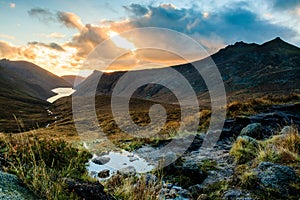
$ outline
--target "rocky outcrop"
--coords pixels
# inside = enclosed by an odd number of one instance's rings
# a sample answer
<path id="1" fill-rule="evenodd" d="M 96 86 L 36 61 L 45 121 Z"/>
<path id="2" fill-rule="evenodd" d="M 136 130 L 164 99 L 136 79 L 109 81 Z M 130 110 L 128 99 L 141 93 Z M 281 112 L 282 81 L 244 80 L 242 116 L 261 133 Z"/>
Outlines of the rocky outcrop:
<path id="1" fill-rule="evenodd" d="M 38 199 L 35 195 L 30 192 L 20 184 L 17 177 L 14 175 L 6 173 L 0 171 L 0 199 L 3 200 L 33 200 Z"/>
<path id="2" fill-rule="evenodd" d="M 288 166 L 281 165 L 268 162 L 262 162 L 253 170 L 256 174 L 257 179 L 258 183 L 260 189 L 264 191 L 273 190 L 277 192 L 281 195 L 287 197 L 292 192 L 291 185 L 291 184 L 296 183 L 300 184 L 299 179 L 299 178 L 296 174 L 295 170 L 292 168 Z"/>
<path id="3" fill-rule="evenodd" d="M 79 181 L 71 180 L 72 179 L 68 179 L 65 181 L 69 190 L 69 191 L 73 191 L 79 196 L 85 200 L 92 200 L 96 199 L 107 200 L 114 200 L 114 198 L 106 193 L 104 191 L 104 187 L 98 182 Z"/>

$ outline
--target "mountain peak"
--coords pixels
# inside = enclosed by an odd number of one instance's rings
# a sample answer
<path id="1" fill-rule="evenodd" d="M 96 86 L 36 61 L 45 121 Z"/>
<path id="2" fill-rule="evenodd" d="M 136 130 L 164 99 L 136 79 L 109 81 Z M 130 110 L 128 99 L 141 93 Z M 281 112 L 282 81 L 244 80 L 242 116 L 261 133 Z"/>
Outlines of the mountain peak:
<path id="1" fill-rule="evenodd" d="M 260 46 L 265 47 L 289 47 L 294 46 L 286 42 L 279 37 L 276 37 L 276 38 L 265 43 Z"/>

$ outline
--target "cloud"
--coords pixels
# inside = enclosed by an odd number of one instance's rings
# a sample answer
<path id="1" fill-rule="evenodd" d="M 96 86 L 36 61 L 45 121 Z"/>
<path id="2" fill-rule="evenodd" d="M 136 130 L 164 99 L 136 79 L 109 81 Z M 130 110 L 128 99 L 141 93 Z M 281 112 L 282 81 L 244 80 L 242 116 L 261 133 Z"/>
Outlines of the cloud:
<path id="1" fill-rule="evenodd" d="M 135 15 L 136 16 L 142 16 L 148 13 L 149 11 L 146 7 L 138 4 L 132 4 L 128 6 L 123 6 L 124 9 L 129 12 Z"/>
<path id="2" fill-rule="evenodd" d="M 9 43 L 4 41 L 0 41 L 0 57 L 10 57 L 10 56 L 15 54 L 18 53 L 18 49 Z"/>
<path id="3" fill-rule="evenodd" d="M 38 36 L 47 38 L 60 39 L 64 38 L 66 35 L 61 33 L 54 32 L 50 34 L 42 34 L 44 33 L 40 34 L 37 34 Z"/>
<path id="4" fill-rule="evenodd" d="M 10 8 L 15 8 L 16 6 L 16 4 L 14 3 L 10 3 Z"/>
<path id="5" fill-rule="evenodd" d="M 82 22 L 81 21 L 80 16 L 79 18 L 76 14 L 68 12 L 57 12 L 57 17 L 59 21 L 65 25 L 70 28 L 78 28 L 76 29 L 81 30 L 84 26 Z"/>
<path id="6" fill-rule="evenodd" d="M 273 7 L 278 10 L 285 10 L 294 9 L 299 6 L 300 6 L 300 1 L 298 0 L 273 0 Z"/>
<path id="7" fill-rule="evenodd" d="M 31 60 L 36 58 L 36 56 L 33 50 L 29 48 L 25 47 L 17 47 L 9 43 L 4 41 L 0 41 L 0 58 L 6 58 L 23 59 L 29 59 Z"/>
<path id="8" fill-rule="evenodd" d="M 47 44 L 40 42 L 32 41 L 34 42 L 28 42 L 28 45 L 37 45 L 46 47 L 52 49 L 59 51 L 65 51 L 63 47 L 62 47 L 58 44 L 53 42 L 49 44 Z"/>
<path id="9" fill-rule="evenodd" d="M 55 15 L 47 9 L 39 8 L 33 8 L 29 10 L 28 13 L 30 16 L 35 17 L 41 21 L 45 23 L 47 23 L 51 21 L 56 21 Z"/>
<path id="10" fill-rule="evenodd" d="M 2 34 L 0 34 L 0 37 L 2 38 L 9 39 L 13 39 L 11 40 L 15 39 L 15 37 L 10 35 Z"/>

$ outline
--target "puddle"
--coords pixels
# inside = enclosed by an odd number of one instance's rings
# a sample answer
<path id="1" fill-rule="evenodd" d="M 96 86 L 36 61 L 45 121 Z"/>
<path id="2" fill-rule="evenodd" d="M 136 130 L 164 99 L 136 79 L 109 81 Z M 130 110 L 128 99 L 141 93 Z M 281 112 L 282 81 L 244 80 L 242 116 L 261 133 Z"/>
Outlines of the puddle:
<path id="1" fill-rule="evenodd" d="M 150 171 L 155 168 L 144 159 L 130 152 L 123 150 L 120 152 L 112 151 L 110 152 L 106 155 L 100 156 L 103 157 L 109 157 L 110 161 L 107 163 L 103 165 L 99 165 L 92 162 L 92 158 L 88 163 L 88 164 L 87 168 L 91 175 L 93 176 L 97 176 L 98 172 L 108 169 L 110 172 L 110 176 L 115 173 L 120 169 L 130 166 L 133 166 L 136 170 L 137 173 L 145 173 Z M 93 158 L 97 157 L 95 154 Z"/>

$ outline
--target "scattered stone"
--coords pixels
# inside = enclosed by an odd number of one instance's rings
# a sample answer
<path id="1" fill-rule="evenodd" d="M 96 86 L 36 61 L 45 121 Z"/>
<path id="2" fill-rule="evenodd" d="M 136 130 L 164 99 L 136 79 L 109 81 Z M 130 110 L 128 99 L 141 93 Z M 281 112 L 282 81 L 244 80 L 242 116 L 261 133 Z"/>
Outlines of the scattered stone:
<path id="1" fill-rule="evenodd" d="M 280 132 L 281 135 L 285 135 L 290 134 L 292 133 L 297 132 L 297 128 L 296 130 L 293 126 L 284 126 Z"/>
<path id="2" fill-rule="evenodd" d="M 117 173 L 125 177 L 134 176 L 136 175 L 136 170 L 133 166 L 129 166 L 118 170 Z"/>
<path id="3" fill-rule="evenodd" d="M 206 194 L 202 194 L 198 196 L 197 200 L 208 200 L 209 198 Z"/>
<path id="4" fill-rule="evenodd" d="M 98 177 L 101 178 L 106 178 L 110 176 L 110 171 L 107 169 L 105 169 L 103 170 L 98 173 Z"/>
<path id="5" fill-rule="evenodd" d="M 66 179 L 66 183 L 68 187 L 69 191 L 73 191 L 79 196 L 86 200 L 92 200 L 96 199 L 107 200 L 113 200 L 115 199 L 108 194 L 104 192 L 104 187 L 98 182 L 81 181 L 77 181 L 70 179 Z"/>
<path id="6" fill-rule="evenodd" d="M 133 162 L 137 160 L 139 160 L 139 158 L 135 157 L 129 157 L 129 161 L 132 162 Z"/>
<path id="7" fill-rule="evenodd" d="M 151 174 L 147 174 L 146 177 L 146 185 L 155 184 L 158 180 L 158 179 L 155 175 Z"/>
<path id="8" fill-rule="evenodd" d="M 262 123 L 253 123 L 251 124 L 250 124 L 245 127 L 241 130 L 240 136 L 247 136 L 257 139 L 263 139 L 265 134 L 264 135 L 264 130 L 261 124 Z"/>
<path id="9" fill-rule="evenodd" d="M 288 166 L 287 166 L 276 164 L 269 162 L 261 162 L 254 170 L 257 174 L 257 178 L 259 183 L 260 189 L 264 190 L 273 189 L 277 191 L 283 196 L 287 196 L 292 192 L 290 186 L 291 184 L 299 182 L 299 178 L 298 178 L 294 169 Z"/>
<path id="10" fill-rule="evenodd" d="M 107 164 L 110 160 L 110 158 L 108 157 L 96 157 L 92 159 L 92 162 L 96 164 L 101 165 Z"/>

